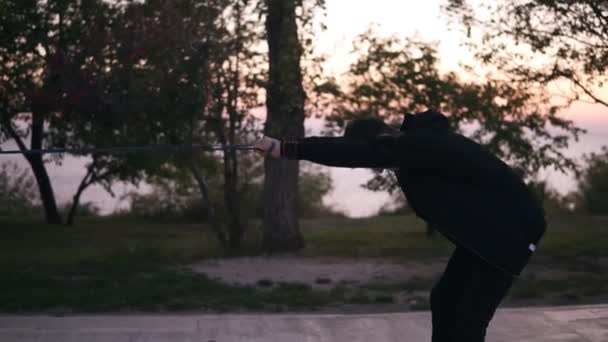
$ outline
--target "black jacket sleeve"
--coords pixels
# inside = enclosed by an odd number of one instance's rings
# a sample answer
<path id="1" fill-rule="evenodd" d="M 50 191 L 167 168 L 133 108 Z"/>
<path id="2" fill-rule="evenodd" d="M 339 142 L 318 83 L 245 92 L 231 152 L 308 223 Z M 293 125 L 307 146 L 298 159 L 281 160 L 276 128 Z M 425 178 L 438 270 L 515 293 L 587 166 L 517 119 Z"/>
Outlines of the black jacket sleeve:
<path id="1" fill-rule="evenodd" d="M 396 138 L 392 137 L 381 137 L 369 140 L 356 140 L 339 137 L 309 137 L 299 139 L 295 141 L 284 141 L 281 145 L 281 153 L 283 157 L 290 159 L 296 159 L 307 160 L 316 163 L 336 167 L 365 168 L 390 168 L 399 166 L 398 155 L 392 147 L 396 142 Z"/>

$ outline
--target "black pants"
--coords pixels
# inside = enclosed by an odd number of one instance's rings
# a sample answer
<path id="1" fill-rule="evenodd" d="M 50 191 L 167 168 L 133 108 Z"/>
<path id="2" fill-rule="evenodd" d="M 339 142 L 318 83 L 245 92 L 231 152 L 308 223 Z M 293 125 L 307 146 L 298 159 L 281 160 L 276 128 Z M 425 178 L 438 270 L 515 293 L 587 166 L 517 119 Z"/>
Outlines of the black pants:
<path id="1" fill-rule="evenodd" d="M 484 342 L 487 327 L 498 306 L 507 293 L 513 282 L 513 277 L 492 266 L 476 255 L 459 246 L 454 252 L 442 276 L 431 292 L 430 301 L 432 313 L 432 322 L 433 326 L 432 337 L 432 342 Z"/>

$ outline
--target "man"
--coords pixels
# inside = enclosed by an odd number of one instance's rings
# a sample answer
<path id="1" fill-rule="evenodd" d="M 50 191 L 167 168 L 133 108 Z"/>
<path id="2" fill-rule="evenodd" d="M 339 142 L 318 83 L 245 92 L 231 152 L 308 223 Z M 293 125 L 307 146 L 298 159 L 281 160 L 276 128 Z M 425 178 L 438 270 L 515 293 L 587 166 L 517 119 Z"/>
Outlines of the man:
<path id="1" fill-rule="evenodd" d="M 407 114 L 399 132 L 377 119 L 356 120 L 347 126 L 344 137 L 313 137 L 282 141 L 267 137 L 256 143 L 256 147 L 267 156 L 275 158 L 300 159 L 335 167 L 385 168 L 394 170 L 408 203 L 416 214 L 454 243 L 456 248 L 442 276 L 430 293 L 433 329 L 432 342 L 484 342 L 487 327 L 496 309 L 530 258 L 546 228 L 544 212 L 539 202 L 521 179 L 511 168 L 480 145 L 450 130 L 448 119 L 440 113 L 431 111 L 415 114 Z"/>

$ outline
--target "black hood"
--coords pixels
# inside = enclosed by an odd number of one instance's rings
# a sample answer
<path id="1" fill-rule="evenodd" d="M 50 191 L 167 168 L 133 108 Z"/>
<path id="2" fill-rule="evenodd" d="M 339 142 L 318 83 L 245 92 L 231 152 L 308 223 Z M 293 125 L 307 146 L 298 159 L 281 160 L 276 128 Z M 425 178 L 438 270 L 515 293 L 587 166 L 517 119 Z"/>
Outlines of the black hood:
<path id="1" fill-rule="evenodd" d="M 400 128 L 401 131 L 404 131 L 414 129 L 423 129 L 446 130 L 450 129 L 448 118 L 443 114 L 439 112 L 431 110 L 427 110 L 427 111 L 414 114 L 408 113 L 404 115 L 404 119 Z"/>

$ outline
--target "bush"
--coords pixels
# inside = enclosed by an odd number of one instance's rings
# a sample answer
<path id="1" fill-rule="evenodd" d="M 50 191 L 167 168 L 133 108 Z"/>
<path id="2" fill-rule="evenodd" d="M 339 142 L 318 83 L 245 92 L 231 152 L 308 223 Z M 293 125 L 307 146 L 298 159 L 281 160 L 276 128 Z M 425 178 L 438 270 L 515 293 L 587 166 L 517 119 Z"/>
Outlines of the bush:
<path id="1" fill-rule="evenodd" d="M 100 210 L 98 206 L 91 202 L 84 203 L 80 203 L 76 210 L 75 216 L 80 217 L 94 217 L 99 216 Z M 71 202 L 62 206 L 60 211 L 63 213 L 68 213 L 71 208 L 72 204 Z"/>
<path id="2" fill-rule="evenodd" d="M 31 213 L 39 208 L 39 199 L 35 180 L 29 170 L 20 168 L 16 163 L 8 162 L 0 165 L 0 215 L 6 216 L 17 215 L 22 215 Z"/>
<path id="3" fill-rule="evenodd" d="M 323 199 L 333 188 L 332 179 L 328 172 L 323 172 L 317 167 L 300 168 L 299 191 L 298 208 L 299 216 L 303 218 L 313 218 L 338 216 L 343 217 L 343 213 L 338 212 L 334 209 L 323 204 Z"/>
<path id="4" fill-rule="evenodd" d="M 128 195 L 131 202 L 130 214 L 139 218 L 150 219 L 158 221 L 202 221 L 206 219 L 205 211 L 200 194 L 195 193 L 195 187 L 168 180 L 156 180 L 152 186 L 152 191 L 144 194 L 133 192 Z"/>
<path id="5" fill-rule="evenodd" d="M 324 204 L 323 199 L 333 188 L 332 179 L 328 172 L 324 172 L 317 166 L 310 164 L 304 164 L 300 167 L 299 182 L 299 196 L 297 204 L 298 208 L 298 214 L 300 218 L 341 217 L 345 217 L 344 213 L 340 212 L 333 208 Z M 248 192 L 243 194 L 243 202 L 247 205 L 251 205 L 251 203 L 255 203 L 254 213 L 257 218 L 263 218 L 263 208 L 262 195 L 263 189 L 262 184 L 251 184 Z"/>
<path id="6" fill-rule="evenodd" d="M 579 179 L 577 194 L 577 201 L 576 206 L 578 210 L 595 215 L 608 215 L 608 147 L 603 146 L 600 153 L 592 153 L 584 157 L 586 164 Z"/>
<path id="7" fill-rule="evenodd" d="M 207 203 L 203 202 L 200 192 L 193 179 L 171 179 L 156 178 L 148 180 L 152 187 L 151 191 L 145 194 L 134 192 L 127 196 L 132 204 L 129 214 L 136 217 L 161 221 L 176 221 L 199 222 L 207 220 Z M 299 214 L 301 218 L 311 218 L 337 216 L 343 217 L 344 215 L 323 204 L 323 198 L 332 188 L 330 175 L 314 167 L 302 167 L 300 175 L 300 196 L 298 204 Z M 240 209 L 240 214 L 244 220 L 251 218 L 262 218 L 264 204 L 262 198 L 263 186 L 259 177 L 253 181 L 240 183 L 238 193 Z M 219 219 L 223 219 L 227 214 L 224 204 L 224 198 L 223 187 L 219 179 L 213 177 L 209 182 L 208 187 L 214 210 Z M 241 177 L 244 181 L 254 178 L 248 175 Z"/>
<path id="8" fill-rule="evenodd" d="M 570 198 L 568 195 L 564 196 L 560 195 L 557 191 L 552 188 L 545 181 L 533 180 L 527 183 L 532 191 L 537 197 L 543 205 L 545 211 L 549 214 L 563 214 L 571 212 L 572 208 L 570 202 Z"/>

